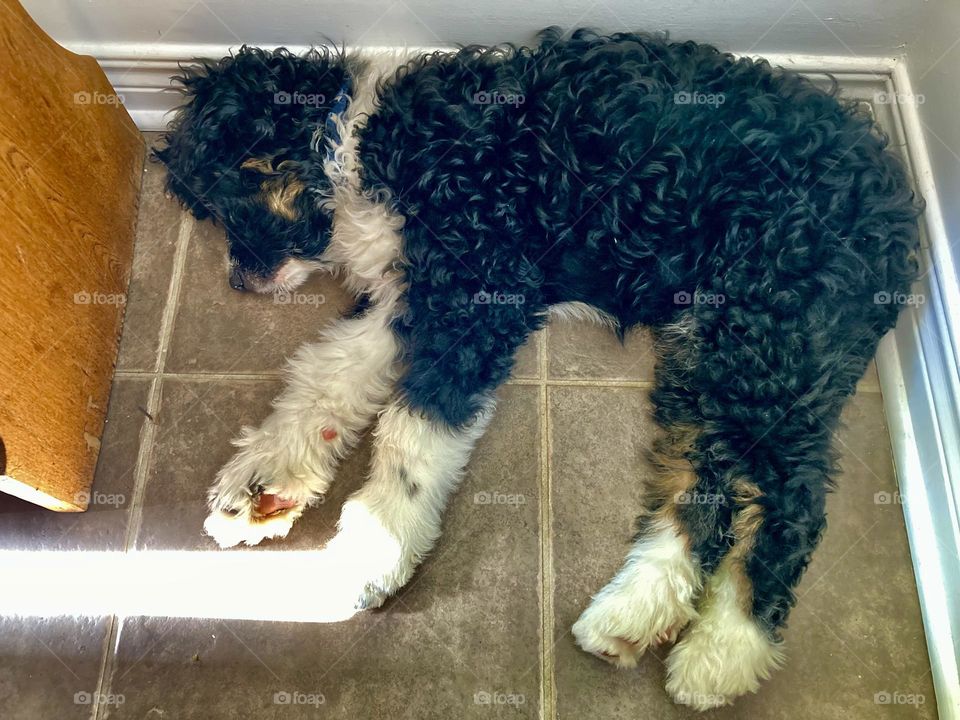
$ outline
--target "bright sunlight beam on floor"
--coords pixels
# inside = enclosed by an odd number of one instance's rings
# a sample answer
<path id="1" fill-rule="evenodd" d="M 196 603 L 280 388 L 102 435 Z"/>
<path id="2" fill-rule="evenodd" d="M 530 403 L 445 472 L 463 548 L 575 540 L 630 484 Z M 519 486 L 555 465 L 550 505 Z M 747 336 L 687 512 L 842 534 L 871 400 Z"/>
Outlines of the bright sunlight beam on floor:
<path id="1" fill-rule="evenodd" d="M 69 616 L 138 615 L 311 622 L 335 622 L 352 616 L 359 578 L 357 564 L 321 551 L 272 552 L 268 551 L 196 551 L 70 552 L 0 550 L 0 576 L 6 580 L 0 598 L 0 615 L 33 616 Z"/>

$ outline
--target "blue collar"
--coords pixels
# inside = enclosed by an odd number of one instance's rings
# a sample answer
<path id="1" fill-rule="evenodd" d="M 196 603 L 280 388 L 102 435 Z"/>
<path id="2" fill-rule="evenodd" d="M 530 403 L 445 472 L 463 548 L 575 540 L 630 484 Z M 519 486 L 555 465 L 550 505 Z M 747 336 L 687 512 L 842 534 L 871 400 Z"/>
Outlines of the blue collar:
<path id="1" fill-rule="evenodd" d="M 326 161 L 332 161 L 334 157 L 334 149 L 342 143 L 337 123 L 337 119 L 346 109 L 350 101 L 350 94 L 352 85 L 350 76 L 346 75 L 340 89 L 335 97 L 332 105 L 322 128 L 323 135 L 327 145 Z M 317 128 L 314 135 L 314 149 L 319 151 L 320 135 L 321 128 Z"/>

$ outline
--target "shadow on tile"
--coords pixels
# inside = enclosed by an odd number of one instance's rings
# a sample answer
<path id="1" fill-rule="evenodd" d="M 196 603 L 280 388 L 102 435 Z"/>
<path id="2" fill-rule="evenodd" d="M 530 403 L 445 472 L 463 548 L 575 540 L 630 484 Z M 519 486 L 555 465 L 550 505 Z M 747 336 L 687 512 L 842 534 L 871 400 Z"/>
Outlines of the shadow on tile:
<path id="1" fill-rule="evenodd" d="M 325 273 L 316 273 L 293 293 L 282 295 L 239 292 L 229 288 L 227 273 L 227 249 L 223 230 L 210 221 L 196 222 L 190 238 L 180 297 L 165 369 L 170 372 L 252 373 L 277 371 L 282 368 L 285 360 L 303 343 L 319 339 L 319 330 L 354 306 L 354 301 L 333 277 Z"/>
<path id="2" fill-rule="evenodd" d="M 554 320 L 550 323 L 548 331 L 548 377 L 551 379 L 653 381 L 654 356 L 651 334 L 646 328 L 637 328 L 628 333 L 625 344 L 621 344 L 617 337 L 610 329 L 585 321 Z"/>
<path id="3" fill-rule="evenodd" d="M 126 306 L 117 368 L 124 370 L 153 370 L 158 352 L 162 318 L 172 275 L 177 238 L 184 213 L 176 201 L 164 195 L 165 170 L 159 164 L 148 159 L 156 133 L 145 134 L 147 144 L 140 198 L 133 264 Z"/>

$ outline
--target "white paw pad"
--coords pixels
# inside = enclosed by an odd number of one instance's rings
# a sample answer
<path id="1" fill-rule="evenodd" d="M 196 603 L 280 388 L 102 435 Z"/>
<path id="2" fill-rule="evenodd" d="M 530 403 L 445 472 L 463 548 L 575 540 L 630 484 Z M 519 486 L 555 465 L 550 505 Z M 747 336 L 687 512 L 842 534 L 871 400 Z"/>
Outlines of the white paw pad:
<path id="1" fill-rule="evenodd" d="M 302 508 L 295 507 L 263 517 L 250 513 L 233 513 L 220 510 L 213 510 L 204 523 L 204 531 L 222 548 L 232 547 L 240 544 L 255 545 L 267 539 L 286 537 L 294 523 L 302 513 Z"/>

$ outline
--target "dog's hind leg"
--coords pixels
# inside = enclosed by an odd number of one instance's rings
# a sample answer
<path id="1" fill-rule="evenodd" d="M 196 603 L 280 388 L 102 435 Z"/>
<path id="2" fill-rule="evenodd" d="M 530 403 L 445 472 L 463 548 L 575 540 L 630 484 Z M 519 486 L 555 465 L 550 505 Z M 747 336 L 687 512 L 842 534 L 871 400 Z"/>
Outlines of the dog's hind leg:
<path id="1" fill-rule="evenodd" d="M 621 570 L 595 597 L 571 629 L 576 641 L 585 650 L 621 667 L 633 667 L 649 645 L 672 640 L 696 615 L 694 607 L 701 583 L 701 563 L 691 549 L 700 528 L 715 523 L 716 505 L 692 504 L 690 499 L 706 493 L 699 492 L 697 473 L 690 460 L 699 434 L 699 417 L 684 386 L 688 376 L 688 360 L 695 350 L 692 324 L 685 321 L 658 335 L 657 343 L 660 359 L 657 370 L 656 417 L 663 431 L 656 443 L 651 459 L 657 474 L 647 492 L 633 545 Z"/>
<path id="2" fill-rule="evenodd" d="M 668 657 L 667 690 L 676 702 L 702 710 L 728 704 L 744 693 L 757 691 L 761 680 L 765 679 L 784 661 L 780 645 L 770 627 L 757 619 L 753 605 L 755 598 L 747 561 L 756 542 L 763 519 L 756 488 L 744 481 L 732 527 L 734 543 L 706 583 L 698 608 L 698 616 Z M 783 584 L 783 595 L 791 591 Z"/>
<path id="3" fill-rule="evenodd" d="M 697 359 L 696 403 L 705 418 L 693 458 L 701 479 L 713 478 L 724 499 L 723 511 L 709 536 L 694 545 L 708 576 L 693 620 L 668 658 L 667 690 L 676 701 L 701 710 L 726 704 L 743 694 L 753 691 L 780 665 L 783 656 L 779 633 L 794 602 L 793 588 L 798 584 L 825 527 L 825 503 L 833 467 L 831 440 L 845 399 L 851 395 L 876 346 L 879 335 L 866 310 L 856 308 L 848 316 L 839 304 L 809 303 L 809 322 L 773 323 L 753 297 L 752 304 L 729 304 L 724 311 L 705 309 L 701 315 L 710 323 Z"/>
<path id="4" fill-rule="evenodd" d="M 333 477 L 338 461 L 355 444 L 376 413 L 386 405 L 396 379 L 399 344 L 391 326 L 395 305 L 386 302 L 368 308 L 363 315 L 337 322 L 325 331 L 323 342 L 302 346 L 289 362 L 287 387 L 273 403 L 274 411 L 258 429 L 246 428 L 235 443 L 240 450 L 221 470 L 209 494 L 212 511 L 205 524 L 206 531 L 223 547 L 244 543 L 253 545 L 267 538 L 285 536 L 306 507 L 325 492 Z"/>
<path id="5" fill-rule="evenodd" d="M 757 426 L 743 440 L 751 445 L 716 442 L 713 452 L 736 459 L 729 473 L 733 514 L 727 538 L 730 545 L 706 582 L 697 617 L 668 657 L 667 690 L 677 702 L 702 710 L 727 704 L 742 694 L 753 692 L 784 660 L 779 632 L 794 602 L 794 591 L 825 528 L 825 499 L 831 467 L 829 438 L 841 406 L 836 399 L 829 400 L 814 392 L 796 400 L 796 407 L 773 425 Z"/>

